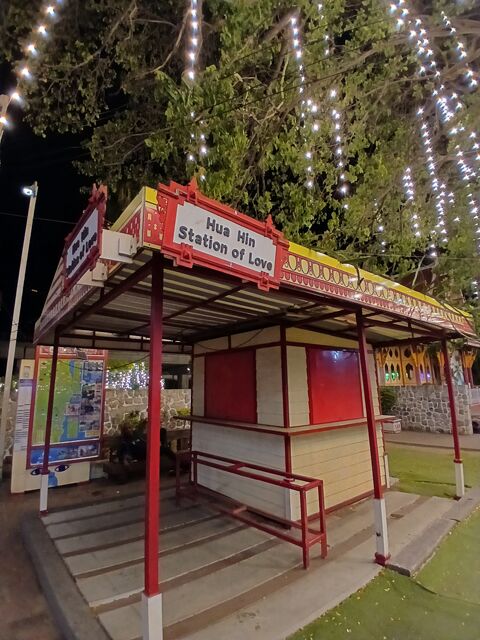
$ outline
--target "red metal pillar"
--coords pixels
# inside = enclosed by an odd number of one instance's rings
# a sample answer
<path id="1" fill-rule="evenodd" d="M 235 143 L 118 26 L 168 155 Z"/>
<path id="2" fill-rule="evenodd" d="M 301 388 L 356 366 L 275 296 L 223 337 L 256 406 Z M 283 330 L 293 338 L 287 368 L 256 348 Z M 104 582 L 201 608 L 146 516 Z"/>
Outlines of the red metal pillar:
<path id="1" fill-rule="evenodd" d="M 144 584 L 143 602 L 143 640 L 159 640 L 163 639 L 162 604 L 162 596 L 159 585 L 158 557 L 159 551 L 160 481 L 160 449 L 161 403 L 162 350 L 163 328 L 163 260 L 161 254 L 154 254 L 152 261 L 152 278 L 151 301 L 149 375 L 147 451 L 146 471 L 145 522 Z"/>
<path id="2" fill-rule="evenodd" d="M 48 490 L 49 468 L 49 456 L 51 441 L 51 436 L 53 412 L 53 406 L 55 394 L 55 389 L 57 369 L 60 331 L 57 327 L 54 336 L 54 341 L 51 368 L 49 389 L 45 430 L 45 437 L 43 459 L 41 474 L 40 499 L 40 514 L 46 514 L 48 509 Z"/>
<path id="3" fill-rule="evenodd" d="M 456 487 L 456 494 L 457 498 L 463 497 L 465 492 L 464 485 L 464 476 L 459 437 L 458 432 L 458 428 L 454 388 L 449 355 L 448 351 L 447 340 L 443 339 L 441 342 L 444 364 L 444 373 L 447 386 L 449 401 L 451 421 L 451 425 L 454 447 L 454 456 Z"/>
<path id="4" fill-rule="evenodd" d="M 376 425 L 371 384 L 368 365 L 368 358 L 367 345 L 362 310 L 357 310 L 356 315 L 361 371 L 366 412 L 368 434 L 372 469 L 374 496 L 374 518 L 376 541 L 375 561 L 384 566 L 390 556 L 389 551 L 385 502 L 383 494 L 376 430 Z"/>

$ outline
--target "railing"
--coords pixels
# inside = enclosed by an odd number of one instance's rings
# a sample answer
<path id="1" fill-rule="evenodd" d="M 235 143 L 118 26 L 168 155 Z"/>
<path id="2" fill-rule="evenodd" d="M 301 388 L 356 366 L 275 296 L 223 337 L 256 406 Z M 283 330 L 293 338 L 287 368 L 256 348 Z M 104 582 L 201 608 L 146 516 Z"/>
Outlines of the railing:
<path id="1" fill-rule="evenodd" d="M 470 404 L 480 404 L 480 387 L 471 387 L 470 390 Z"/>
<path id="2" fill-rule="evenodd" d="M 176 498 L 178 504 L 182 496 L 196 499 L 199 492 L 209 494 L 235 505 L 230 509 L 223 507 L 218 503 L 213 505 L 217 510 L 302 548 L 303 565 L 306 570 L 309 565 L 310 546 L 319 543 L 321 547 L 321 558 L 327 557 L 327 546 L 323 484 L 322 480 L 277 470 L 197 451 L 183 451 L 177 453 L 176 476 Z M 240 505 L 227 496 L 220 494 L 198 484 L 198 465 L 276 486 L 299 492 L 300 517 L 298 521 L 278 517 L 247 505 Z M 311 490 L 317 490 L 319 512 L 308 517 L 306 493 Z M 181 477 L 182 465 L 191 464 L 189 474 L 184 474 L 187 480 L 182 486 Z M 283 530 L 268 523 L 268 520 L 282 525 Z M 317 530 L 310 523 L 318 520 L 319 526 Z M 294 529 L 294 533 L 288 533 L 287 529 Z M 299 531 L 300 537 L 294 534 Z M 256 516 L 261 516 L 261 520 Z"/>

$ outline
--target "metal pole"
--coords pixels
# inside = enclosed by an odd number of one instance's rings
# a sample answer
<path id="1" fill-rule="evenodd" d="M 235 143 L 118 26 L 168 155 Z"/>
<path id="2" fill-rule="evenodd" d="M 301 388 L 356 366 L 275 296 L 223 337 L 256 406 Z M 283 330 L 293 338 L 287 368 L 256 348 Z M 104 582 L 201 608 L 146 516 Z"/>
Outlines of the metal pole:
<path id="1" fill-rule="evenodd" d="M 162 595 L 159 588 L 158 556 L 159 548 L 160 484 L 160 449 L 161 403 L 162 350 L 163 328 L 163 263 L 161 254 L 154 254 L 152 261 L 152 273 L 150 335 L 148 414 L 146 481 L 145 520 L 144 589 L 142 596 L 142 608 L 143 640 L 163 640 Z"/>
<path id="2" fill-rule="evenodd" d="M 384 566 L 390 556 L 389 551 L 385 501 L 383 494 L 378 449 L 375 418 L 369 370 L 368 365 L 367 345 L 362 310 L 357 310 L 356 315 L 360 361 L 366 412 L 372 471 L 374 494 L 374 518 L 376 543 L 375 561 Z"/>
<path id="3" fill-rule="evenodd" d="M 32 186 L 23 243 L 16 292 L 12 321 L 8 351 L 2 407 L 2 412 L 0 420 L 0 482 L 3 474 L 3 464 L 5 449 L 5 442 L 9 403 L 11 391 L 12 377 L 15 358 L 16 347 L 19 323 L 26 269 L 28 257 L 33 221 L 38 191 L 38 186 L 36 181 Z"/>
<path id="4" fill-rule="evenodd" d="M 459 498 L 463 497 L 465 493 L 463 463 L 461 457 L 460 441 L 459 440 L 456 407 L 453 382 L 447 343 L 447 339 L 442 339 L 441 343 L 444 362 L 444 370 L 448 393 L 451 419 L 451 425 L 454 447 L 454 457 L 456 488 L 456 497 Z"/>
<path id="5" fill-rule="evenodd" d="M 41 475 L 40 500 L 40 514 L 46 514 L 48 509 L 48 490 L 49 468 L 49 457 L 51 440 L 51 436 L 53 413 L 58 359 L 59 339 L 60 329 L 56 328 L 54 337 L 53 354 L 52 358 L 46 419 L 45 436 L 43 459 Z"/>

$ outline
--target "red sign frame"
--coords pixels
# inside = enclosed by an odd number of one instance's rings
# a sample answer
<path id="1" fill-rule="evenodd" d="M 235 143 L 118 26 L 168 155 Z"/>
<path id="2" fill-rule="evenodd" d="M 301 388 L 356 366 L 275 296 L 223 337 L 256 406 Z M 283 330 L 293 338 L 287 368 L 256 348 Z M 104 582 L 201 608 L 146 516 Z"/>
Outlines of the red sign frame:
<path id="1" fill-rule="evenodd" d="M 62 255 L 63 265 L 63 291 L 66 292 L 74 286 L 86 272 L 94 268 L 97 261 L 101 254 L 102 234 L 106 212 L 107 188 L 102 184 L 98 188 L 94 185 L 86 208 L 71 233 L 66 237 L 64 248 Z M 97 242 L 95 246 L 91 247 L 81 267 L 77 270 L 73 276 L 69 278 L 66 271 L 66 261 L 68 250 L 76 239 L 80 230 L 85 224 L 89 217 L 96 209 L 98 213 L 97 238 Z"/>
<path id="2" fill-rule="evenodd" d="M 191 268 L 195 265 L 206 267 L 256 283 L 259 289 L 267 291 L 271 288 L 279 288 L 282 266 L 289 244 L 282 233 L 275 228 L 270 214 L 264 222 L 256 220 L 229 207 L 207 197 L 199 191 L 195 178 L 186 187 L 172 181 L 169 186 L 159 184 L 157 188 L 157 208 L 160 220 L 163 224 L 163 237 L 161 247 L 162 252 L 173 259 L 177 265 Z M 173 240 L 178 206 L 186 202 L 191 203 L 224 220 L 241 226 L 248 230 L 270 239 L 275 247 L 275 258 L 273 275 L 263 271 L 259 272 L 231 262 L 227 259 L 218 258 L 207 254 L 186 243 L 178 243 Z M 165 199 L 168 203 L 165 209 Z"/>

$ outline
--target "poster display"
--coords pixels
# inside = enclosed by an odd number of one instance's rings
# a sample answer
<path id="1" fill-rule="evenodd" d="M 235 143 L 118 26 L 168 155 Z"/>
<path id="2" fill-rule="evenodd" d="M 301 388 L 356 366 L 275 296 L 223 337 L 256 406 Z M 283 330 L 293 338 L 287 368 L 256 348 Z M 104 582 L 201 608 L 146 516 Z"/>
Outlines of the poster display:
<path id="1" fill-rule="evenodd" d="M 100 440 L 102 433 L 104 401 L 104 385 L 106 358 L 106 352 L 101 350 L 78 350 L 60 347 L 59 352 L 53 409 L 49 463 L 72 462 L 98 458 L 100 454 Z M 35 373 L 34 377 L 35 387 L 30 419 L 30 441 L 28 461 L 29 466 L 42 465 L 52 360 L 52 347 L 38 347 L 36 352 Z"/>

